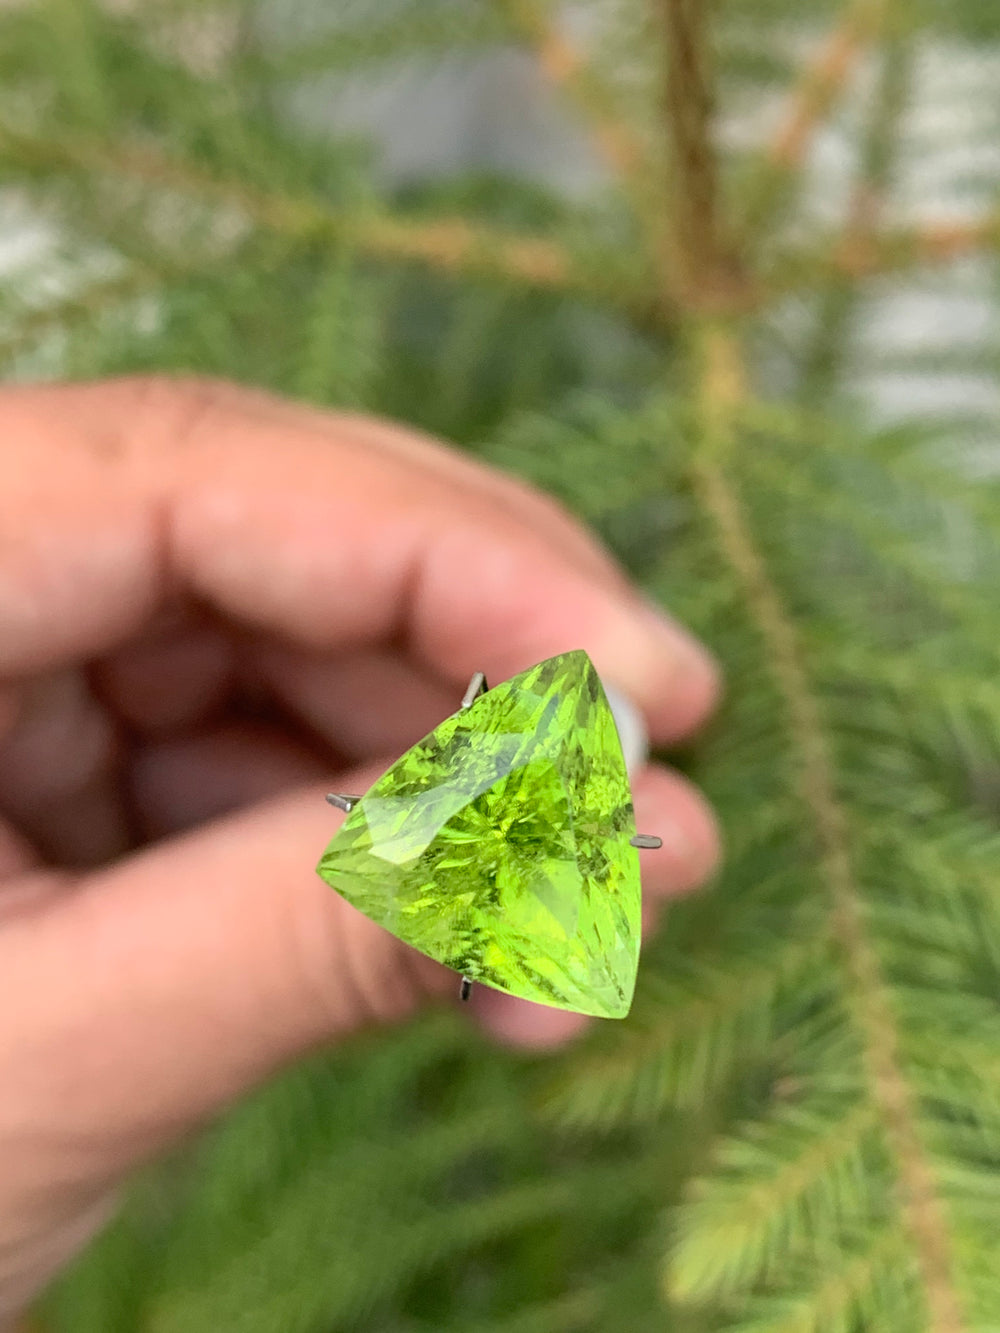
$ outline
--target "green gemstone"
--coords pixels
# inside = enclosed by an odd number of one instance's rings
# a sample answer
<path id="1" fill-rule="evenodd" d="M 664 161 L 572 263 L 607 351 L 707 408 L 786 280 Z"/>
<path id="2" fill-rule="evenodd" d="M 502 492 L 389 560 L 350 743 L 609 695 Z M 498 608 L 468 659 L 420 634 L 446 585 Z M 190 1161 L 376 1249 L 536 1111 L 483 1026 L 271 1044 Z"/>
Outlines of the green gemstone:
<path id="1" fill-rule="evenodd" d="M 471 706 L 447 718 L 389 769 L 350 813 L 319 862 L 318 873 L 349 902 L 405 942 L 473 980 L 534 1001 L 603 1017 L 625 1017 L 632 1001 L 640 942 L 640 881 L 630 789 L 616 726 L 596 672 L 585 651 L 573 651 L 546 661 L 481 695 Z"/>

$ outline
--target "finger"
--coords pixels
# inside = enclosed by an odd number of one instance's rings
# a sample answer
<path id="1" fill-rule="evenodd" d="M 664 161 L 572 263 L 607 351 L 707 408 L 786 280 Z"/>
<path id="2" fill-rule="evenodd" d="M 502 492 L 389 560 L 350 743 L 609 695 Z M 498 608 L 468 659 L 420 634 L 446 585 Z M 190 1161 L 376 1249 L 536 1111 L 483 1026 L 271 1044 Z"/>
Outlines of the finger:
<path id="1" fill-rule="evenodd" d="M 20 704 L 16 690 L 12 686 L 0 684 L 0 742 L 16 721 L 20 708 Z"/>
<path id="2" fill-rule="evenodd" d="M 245 722 L 220 725 L 198 733 L 150 742 L 135 754 L 128 780 L 131 800 L 142 832 L 149 838 L 169 836 L 310 782 L 319 784 L 332 768 L 280 730 L 261 724 Z"/>
<path id="3" fill-rule="evenodd" d="M 402 428 L 396 423 L 367 416 L 343 414 L 338 417 L 348 432 L 363 446 L 418 462 L 428 471 L 504 506 L 537 529 L 544 530 L 552 542 L 588 576 L 621 587 L 624 583 L 622 572 L 591 534 L 574 521 L 550 498 L 512 477 L 482 464 L 420 432 Z"/>
<path id="4" fill-rule="evenodd" d="M 665 902 L 698 886 L 716 869 L 720 853 L 720 838 L 713 814 L 698 790 L 678 774 L 656 765 L 642 771 L 632 788 L 638 829 L 663 838 L 662 849 L 639 851 L 642 877 L 643 907 L 642 921 L 644 934 L 654 930 Z M 551 1049 L 579 1035 L 589 1023 L 584 1016 L 519 999 L 485 987 L 475 987 L 471 1001 L 472 1010 L 487 1031 L 499 1041 L 528 1049 Z"/>
<path id="5" fill-rule="evenodd" d="M 318 775 L 319 762 L 283 737 L 262 728 L 230 727 L 213 733 L 163 742 L 144 751 L 135 785 L 135 802 L 152 833 L 174 832 Z M 690 782 L 668 769 L 653 766 L 644 770 L 633 785 L 637 826 L 662 838 L 662 848 L 639 852 L 642 869 L 644 933 L 654 929 L 665 902 L 703 882 L 716 867 L 720 853 L 719 831 L 709 805 Z M 587 1023 L 581 1016 L 519 1000 L 483 986 L 475 988 L 471 1010 L 495 1038 L 512 1044 L 541 1049 L 561 1044 L 578 1034 Z"/>
<path id="6" fill-rule="evenodd" d="M 14 891 L 5 881 L 10 881 L 24 874 L 38 864 L 37 854 L 28 841 L 11 825 L 6 821 L 0 819 L 0 911 L 8 909 L 15 896 Z"/>
<path id="7" fill-rule="evenodd" d="M 189 399 L 185 416 L 197 418 L 207 401 L 240 415 L 251 416 L 274 432 L 300 436 L 305 430 L 329 437 L 335 428 L 338 446 L 346 453 L 380 454 L 383 458 L 407 464 L 407 470 L 437 477 L 453 492 L 475 493 L 494 507 L 506 508 L 547 533 L 553 545 L 591 577 L 622 586 L 625 581 L 621 571 L 596 539 L 548 497 L 517 479 L 483 464 L 417 430 L 384 419 L 353 413 L 332 413 L 276 397 L 257 389 L 226 383 L 162 381 L 119 380 L 101 385 L 101 393 L 122 393 L 128 397 L 151 387 L 157 404 L 165 391 L 171 397 L 186 389 Z M 102 408 L 91 401 L 82 405 L 83 416 L 91 433 L 104 427 Z M 59 386 L 61 393 L 79 393 L 77 386 Z"/>
<path id="8" fill-rule="evenodd" d="M 397 653 L 370 650 L 351 653 L 337 658 L 275 644 L 249 645 L 250 669 L 286 707 L 333 748 L 346 763 L 369 760 L 376 756 L 401 754 L 459 706 L 460 694 L 404 661 Z"/>
<path id="9" fill-rule="evenodd" d="M 633 784 L 636 825 L 640 832 L 662 838 L 661 848 L 639 851 L 644 898 L 659 901 L 691 891 L 704 883 L 717 867 L 721 853 L 721 840 L 717 821 L 710 806 L 698 789 L 682 775 L 659 765 L 648 765 L 638 776 Z"/>
<path id="10" fill-rule="evenodd" d="M 28 874 L 38 863 L 37 852 L 8 820 L 0 819 L 0 920 L 37 898 L 37 886 L 28 884 Z M 2 760 L 4 735 L 15 725 L 18 710 L 13 691 L 0 689 L 0 760 Z M 16 877 L 21 881 L 15 889 L 13 882 Z"/>
<path id="11" fill-rule="evenodd" d="M 91 681 L 102 700 L 132 729 L 147 734 L 158 734 L 195 725 L 219 710 L 233 682 L 235 649 L 230 635 L 191 611 L 169 608 L 137 638 L 97 661 L 91 669 Z"/>
<path id="12" fill-rule="evenodd" d="M 97 864 L 123 852 L 130 844 L 129 820 L 117 786 L 117 772 L 121 757 L 121 739 L 104 710 L 96 703 L 80 671 L 56 671 L 21 686 L 17 712 L 0 739 L 0 809 L 54 865 L 79 866 Z"/>
<path id="13" fill-rule="evenodd" d="M 447 991 L 454 979 L 370 922 L 320 883 L 311 868 L 338 822 L 317 789 L 243 812 L 98 873 L 24 930 L 16 919 L 0 935 L 0 968 L 9 1002 L 0 1011 L 0 1085 L 19 1090 L 0 1113 L 15 1120 L 0 1129 L 36 1144 L 70 1139 L 106 1145 L 109 1171 L 156 1150 L 182 1128 L 209 1113 L 281 1062 L 316 1043 L 374 1020 L 402 1017 L 427 993 Z M 665 831 L 670 821 L 688 822 L 687 795 L 666 775 L 653 772 L 636 784 L 639 814 Z M 344 784 L 364 792 L 378 774 L 370 769 L 345 776 Z M 494 1016 L 493 1029 L 514 1036 L 514 1029 Z M 64 1108 L 73 1107 L 72 1125 L 63 1123 Z M 665 878 L 653 891 L 671 887 Z"/>
<path id="14" fill-rule="evenodd" d="M 502 993 L 485 986 L 475 986 L 470 999 L 470 1008 L 478 1022 L 495 1039 L 505 1044 L 529 1050 L 546 1050 L 560 1046 L 580 1035 L 590 1025 L 590 1019 L 584 1015 L 541 1005 Z"/>
<path id="15" fill-rule="evenodd" d="M 31 869 L 37 862 L 36 854 L 27 841 L 8 821 L 0 819 L 0 912 L 10 911 L 15 895 L 10 886 L 3 883 Z M 0 762 L 2 758 L 4 736 L 15 725 L 18 709 L 13 691 L 0 689 Z"/>
<path id="16" fill-rule="evenodd" d="M 338 418 L 290 409 L 267 412 L 260 397 L 214 386 L 121 384 L 9 393 L 0 405 L 0 426 L 37 448 L 0 454 L 0 491 L 11 494 L 13 519 L 0 568 L 0 673 L 109 648 L 135 629 L 164 594 L 165 582 L 178 579 L 232 617 L 324 652 L 405 640 L 414 659 L 457 689 L 478 668 L 498 681 L 555 652 L 586 646 L 605 678 L 623 687 L 647 712 L 654 740 L 669 740 L 702 720 L 718 690 L 714 667 L 695 642 L 638 600 L 622 582 L 594 576 L 529 516 L 491 497 L 489 486 L 463 489 L 417 460 L 362 447 Z"/>
<path id="17" fill-rule="evenodd" d="M 246 726 L 224 728 L 209 734 L 163 742 L 144 750 L 134 782 L 134 799 L 149 832 L 157 834 L 172 833 L 319 775 L 320 764 L 310 755 L 276 733 Z M 643 929 L 653 930 L 666 900 L 697 887 L 716 868 L 721 842 L 711 808 L 693 785 L 672 771 L 656 766 L 643 770 L 634 786 L 637 827 L 664 840 L 661 849 L 639 852 L 643 882 Z M 586 1025 L 579 1015 L 519 1001 L 482 986 L 475 989 L 472 1009 L 493 1036 L 512 1044 L 545 1049 L 569 1040 Z"/>
<path id="18" fill-rule="evenodd" d="M 0 1135 L 12 1149 L 13 1176 L 3 1180 L 5 1196 L 54 1173 L 71 1186 L 74 1173 L 97 1184 L 156 1150 L 285 1060 L 308 1047 L 372 1021 L 402 1017 L 450 974 L 405 948 L 324 886 L 311 870 L 338 820 L 317 789 L 241 813 L 94 875 L 26 925 L 17 917 L 0 932 L 0 966 L 6 1000 L 0 1011 Z M 344 780 L 362 788 L 376 775 L 357 772 Z"/>

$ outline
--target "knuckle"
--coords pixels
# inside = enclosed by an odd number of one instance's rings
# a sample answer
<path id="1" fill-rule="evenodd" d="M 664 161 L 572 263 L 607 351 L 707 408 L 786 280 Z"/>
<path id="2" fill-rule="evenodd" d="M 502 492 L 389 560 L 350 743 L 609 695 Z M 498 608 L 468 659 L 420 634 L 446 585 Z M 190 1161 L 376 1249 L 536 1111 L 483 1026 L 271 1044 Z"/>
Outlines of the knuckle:
<path id="1" fill-rule="evenodd" d="M 617 584 L 625 583 L 622 573 L 613 557 L 597 536 L 560 500 L 515 477 L 503 477 L 506 492 L 519 506 L 527 526 L 533 535 L 549 543 L 558 543 L 576 563 L 604 581 Z"/>

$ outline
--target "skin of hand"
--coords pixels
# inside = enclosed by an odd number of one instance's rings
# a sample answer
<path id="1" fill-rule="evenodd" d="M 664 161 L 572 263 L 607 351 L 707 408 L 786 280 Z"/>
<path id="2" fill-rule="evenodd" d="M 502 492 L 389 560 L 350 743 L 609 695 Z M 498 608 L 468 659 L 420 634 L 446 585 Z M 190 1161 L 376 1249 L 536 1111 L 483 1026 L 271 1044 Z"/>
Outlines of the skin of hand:
<path id="1" fill-rule="evenodd" d="M 394 758 L 454 709 L 475 669 L 495 683 L 560 650 L 587 647 L 599 671 L 641 707 L 654 742 L 666 743 L 692 730 L 712 708 L 719 684 L 710 657 L 683 629 L 645 604 L 597 543 L 550 500 L 413 432 L 379 420 L 315 411 L 222 383 L 155 378 L 13 389 L 0 393 L 0 1328 L 13 1317 L 108 1215 L 120 1180 L 286 1061 L 366 1025 L 403 1019 L 431 998 L 453 1002 L 457 978 L 375 927 L 321 883 L 313 867 L 342 816 L 323 801 L 325 790 L 363 792 Z M 716 826 L 702 799 L 680 775 L 650 764 L 634 782 L 638 828 L 664 837 L 663 850 L 642 852 L 646 926 L 664 900 L 701 882 L 718 858 Z M 546 1048 L 572 1037 L 587 1020 L 476 987 L 469 1009 L 501 1041 Z"/>

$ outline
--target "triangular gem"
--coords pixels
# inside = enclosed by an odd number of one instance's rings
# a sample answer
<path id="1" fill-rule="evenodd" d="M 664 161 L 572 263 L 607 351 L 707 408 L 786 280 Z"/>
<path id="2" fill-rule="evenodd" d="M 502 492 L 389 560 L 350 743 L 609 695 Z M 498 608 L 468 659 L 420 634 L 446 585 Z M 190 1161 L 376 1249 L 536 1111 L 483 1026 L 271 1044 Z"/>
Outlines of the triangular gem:
<path id="1" fill-rule="evenodd" d="M 475 981 L 541 1003 L 604 1017 L 625 1017 L 632 1001 L 640 941 L 639 859 L 629 842 L 635 831 L 629 783 L 615 723 L 595 669 L 584 651 L 573 651 L 548 660 L 482 694 L 470 707 L 450 716 L 392 766 L 353 809 L 321 858 L 318 873 L 349 902 L 405 942 Z"/>

